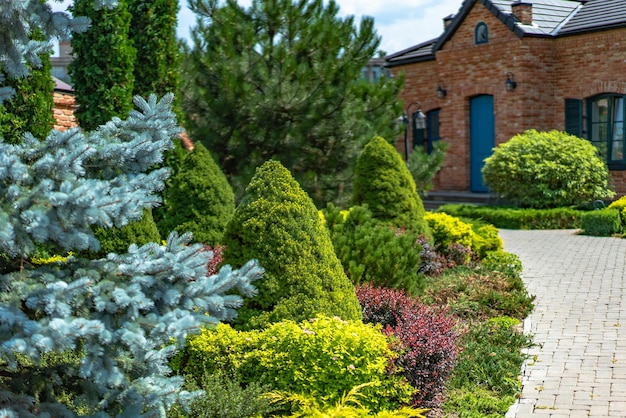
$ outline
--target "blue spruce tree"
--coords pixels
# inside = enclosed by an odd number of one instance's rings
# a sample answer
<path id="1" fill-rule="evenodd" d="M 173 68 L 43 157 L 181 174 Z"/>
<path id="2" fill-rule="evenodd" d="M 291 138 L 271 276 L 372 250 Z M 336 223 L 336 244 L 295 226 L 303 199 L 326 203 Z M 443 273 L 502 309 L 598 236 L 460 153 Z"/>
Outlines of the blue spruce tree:
<path id="1" fill-rule="evenodd" d="M 252 260 L 236 272 L 226 265 L 218 274 L 207 277 L 207 257 L 201 245 L 188 245 L 191 236 L 171 234 L 166 244 L 131 245 L 126 254 L 110 254 L 104 259 L 93 260 L 69 257 L 66 261 L 41 265 L 30 263 L 30 258 L 40 246 L 59 252 L 71 250 L 99 250 L 91 226 L 122 226 L 142 215 L 143 209 L 159 204 L 155 192 L 163 188 L 168 169 L 147 170 L 161 161 L 163 151 L 172 147 L 171 139 L 179 133 L 169 95 L 159 101 L 153 96 L 148 101 L 135 97 L 136 110 L 131 112 L 126 120 L 115 118 L 89 134 L 76 129 L 64 132 L 52 131 L 44 142 L 27 134 L 21 144 L 13 145 L 0 140 L 0 334 L 0 417 L 142 417 L 163 416 L 171 404 L 194 396 L 181 390 L 183 378 L 171 375 L 167 360 L 184 344 L 186 336 L 203 325 L 233 318 L 243 299 L 228 294 L 232 289 L 245 296 L 255 294 L 251 282 L 261 276 L 263 270 Z M 53 12 L 38 0 L 4 0 L 0 20 L 3 34 L 0 44 L 0 72 L 12 77 L 27 76 L 27 63 L 38 65 L 37 54 L 46 48 L 46 43 L 29 40 L 36 28 L 48 39 L 53 36 L 66 37 L 73 30 L 84 30 L 89 21 Z M 0 83 L 0 101 L 16 93 Z M 116 0 L 96 0 L 100 7 L 111 7 Z"/>

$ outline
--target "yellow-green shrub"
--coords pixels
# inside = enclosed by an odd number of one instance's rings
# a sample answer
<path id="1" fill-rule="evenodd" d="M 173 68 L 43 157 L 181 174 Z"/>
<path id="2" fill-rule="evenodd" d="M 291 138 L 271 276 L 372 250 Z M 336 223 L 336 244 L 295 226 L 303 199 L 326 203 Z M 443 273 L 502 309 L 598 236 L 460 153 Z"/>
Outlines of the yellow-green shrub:
<path id="1" fill-rule="evenodd" d="M 432 232 L 435 244 L 439 246 L 445 251 L 451 243 L 460 244 L 472 250 L 481 259 L 485 257 L 488 252 L 502 250 L 504 244 L 498 234 L 498 230 L 493 225 L 487 224 L 479 224 L 475 225 L 463 221 L 459 218 L 441 212 L 433 213 L 428 211 L 425 215 L 425 219 L 428 223 Z"/>
<path id="2" fill-rule="evenodd" d="M 399 374 L 389 370 L 391 360 L 396 354 L 389 349 L 387 337 L 382 334 L 380 327 L 358 321 L 344 321 L 339 318 L 320 315 L 316 318 L 298 323 L 289 320 L 272 324 L 263 330 L 237 331 L 227 325 L 219 325 L 213 329 L 204 329 L 201 334 L 190 339 L 186 350 L 174 363 L 174 369 L 197 378 L 206 372 L 210 373 L 220 370 L 232 370 L 242 377 L 242 384 L 254 382 L 271 386 L 273 390 L 311 395 L 330 404 L 338 401 L 343 393 L 347 393 L 355 386 L 369 382 L 374 382 L 362 391 L 362 405 L 373 411 L 395 408 L 409 402 L 414 390 Z"/>
<path id="3" fill-rule="evenodd" d="M 614 201 L 606 208 L 609 209 L 615 209 L 619 211 L 622 224 L 622 225 L 626 225 L 626 196 L 624 196 L 619 199 L 615 201 Z"/>
<path id="4" fill-rule="evenodd" d="M 451 243 L 455 243 L 463 245 L 468 248 L 472 248 L 473 242 L 477 239 L 471 225 L 462 221 L 458 218 L 442 213 L 437 213 L 427 212 L 424 217 L 428 223 L 432 232 L 434 243 L 444 249 L 448 247 Z"/>
<path id="5" fill-rule="evenodd" d="M 472 246 L 472 248 L 481 260 L 488 255 L 487 254 L 493 251 L 501 251 L 503 248 L 503 242 L 498 233 L 498 229 L 494 226 L 489 224 L 476 227 L 474 224 L 473 229 L 475 232 L 475 237 Z"/>

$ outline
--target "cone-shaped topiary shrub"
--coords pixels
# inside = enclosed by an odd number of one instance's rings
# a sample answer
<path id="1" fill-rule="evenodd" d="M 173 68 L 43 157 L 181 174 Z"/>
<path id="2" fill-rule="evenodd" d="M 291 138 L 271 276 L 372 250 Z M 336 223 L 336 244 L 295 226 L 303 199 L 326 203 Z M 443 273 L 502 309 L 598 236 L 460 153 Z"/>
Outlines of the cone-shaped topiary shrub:
<path id="1" fill-rule="evenodd" d="M 609 172 L 606 164 L 598 155 L 598 150 L 588 141 L 566 133 L 557 131 L 541 132 L 534 130 L 527 130 L 495 148 L 493 154 L 486 159 L 482 172 L 484 179 L 490 190 L 511 203 L 522 207 L 541 208 L 550 208 L 577 205 L 615 196 L 609 185 Z"/>
<path id="2" fill-rule="evenodd" d="M 180 233 L 193 232 L 194 241 L 201 242 L 213 246 L 220 242 L 226 225 L 235 212 L 234 194 L 225 176 L 208 151 L 201 143 L 196 143 L 193 151 L 186 155 L 170 186 L 164 191 L 165 211 L 158 225 L 161 232 L 174 230 Z"/>
<path id="3" fill-rule="evenodd" d="M 131 222 L 124 226 L 107 228 L 99 227 L 94 227 L 94 233 L 96 237 L 100 242 L 100 250 L 96 252 L 90 252 L 91 256 L 102 257 L 109 253 L 126 253 L 131 244 L 144 245 L 153 242 L 161 242 L 161 237 L 153 218 L 151 209 L 144 209 L 142 218 L 136 221 Z"/>
<path id="4" fill-rule="evenodd" d="M 263 280 L 258 283 L 258 295 L 245 301 L 239 312 L 237 325 L 246 329 L 262 327 L 267 324 L 287 319 L 298 321 L 312 318 L 319 313 L 340 317 L 345 320 L 360 319 L 361 313 L 354 287 L 345 274 L 333 248 L 328 231 L 323 224 L 311 199 L 301 188 L 286 168 L 276 161 L 268 161 L 259 168 L 247 188 L 242 200 L 226 230 L 224 238 L 224 263 L 237 266 L 252 258 L 259 260 L 266 272 Z"/>
<path id="5" fill-rule="evenodd" d="M 372 213 L 374 218 L 399 227 L 404 227 L 415 232 L 431 236 L 428 225 L 424 218 L 425 211 L 422 201 L 417 193 L 415 183 L 406 165 L 394 147 L 381 137 L 376 136 L 365 147 L 356 162 L 354 183 L 353 202 L 358 205 L 367 205 Z"/>

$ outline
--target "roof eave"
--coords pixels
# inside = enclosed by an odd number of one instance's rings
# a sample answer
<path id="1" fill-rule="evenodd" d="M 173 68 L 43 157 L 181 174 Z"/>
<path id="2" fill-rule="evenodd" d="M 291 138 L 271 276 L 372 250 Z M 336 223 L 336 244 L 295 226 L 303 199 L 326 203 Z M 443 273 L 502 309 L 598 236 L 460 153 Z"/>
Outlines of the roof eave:
<path id="1" fill-rule="evenodd" d="M 566 37 L 571 36 L 580 35 L 593 32 L 601 32 L 616 29 L 626 28 L 626 22 L 622 22 L 624 23 L 619 23 L 608 25 L 597 27 L 580 29 L 566 32 L 564 33 L 560 32 L 555 36 L 560 37 Z"/>
<path id="2" fill-rule="evenodd" d="M 391 62 L 387 60 L 384 66 L 386 68 L 391 68 L 399 66 L 422 62 L 430 61 L 434 61 L 436 59 L 434 54 L 431 54 L 427 56 L 414 57 L 396 60 Z"/>

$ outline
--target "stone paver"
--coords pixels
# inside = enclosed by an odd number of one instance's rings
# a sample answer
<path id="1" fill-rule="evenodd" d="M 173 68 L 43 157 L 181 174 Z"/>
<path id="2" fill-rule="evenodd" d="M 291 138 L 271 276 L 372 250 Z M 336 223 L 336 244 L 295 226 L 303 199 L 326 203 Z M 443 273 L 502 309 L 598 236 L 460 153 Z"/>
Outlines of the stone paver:
<path id="1" fill-rule="evenodd" d="M 500 230 L 505 250 L 519 256 L 523 266 L 522 277 L 529 293 L 536 296 L 535 308 L 524 324 L 525 332 L 533 334 L 536 346 L 529 350 L 529 357 L 522 370 L 522 392 L 520 400 L 508 411 L 506 418 L 524 418 L 535 416 L 555 418 L 568 417 L 593 417 L 602 418 L 626 416 L 626 239 L 582 236 L 573 230 L 531 231 Z"/>

